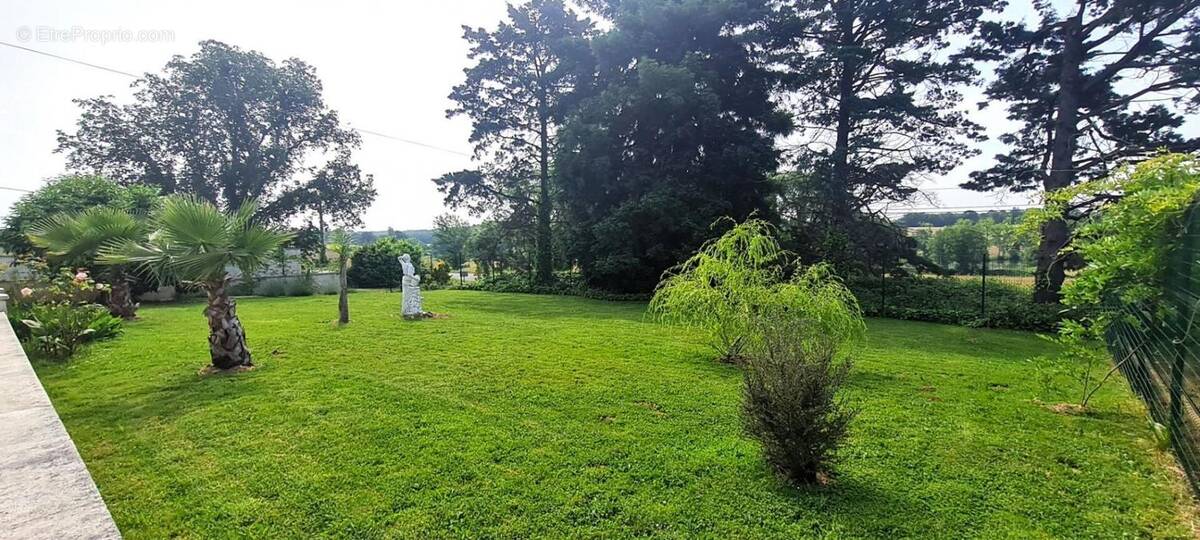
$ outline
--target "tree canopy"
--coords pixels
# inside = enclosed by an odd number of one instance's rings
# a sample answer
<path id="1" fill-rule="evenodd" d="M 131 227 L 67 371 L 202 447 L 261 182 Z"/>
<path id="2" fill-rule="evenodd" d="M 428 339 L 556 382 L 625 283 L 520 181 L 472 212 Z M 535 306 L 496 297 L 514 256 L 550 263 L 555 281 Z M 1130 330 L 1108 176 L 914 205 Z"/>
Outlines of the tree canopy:
<path id="1" fill-rule="evenodd" d="M 762 13 L 751 2 L 731 1 L 714 2 L 627 0 L 612 8 L 612 28 L 592 41 L 597 60 L 597 91 L 583 100 L 564 125 L 557 162 L 571 254 L 592 286 L 619 291 L 648 291 L 654 287 L 663 271 L 685 258 L 715 233 L 710 227 L 721 216 L 742 220 L 756 212 L 765 217 L 772 188 L 765 178 L 778 164 L 772 138 L 790 129 L 788 118 L 770 99 L 771 81 L 768 73 L 756 63 L 739 28 L 754 21 Z"/>
<path id="2" fill-rule="evenodd" d="M 28 238 L 28 234 L 37 223 L 56 215 L 77 215 L 90 208 L 101 207 L 143 215 L 148 214 L 156 205 L 159 193 L 157 187 L 140 185 L 123 186 L 102 176 L 92 175 L 65 175 L 52 180 L 40 188 L 24 196 L 12 207 L 4 218 L 3 227 L 0 231 L 0 247 L 14 255 L 27 255 L 35 253 L 35 247 Z"/>
<path id="3" fill-rule="evenodd" d="M 99 172 L 123 184 L 144 184 L 158 187 L 163 194 L 190 194 L 228 209 L 237 209 L 247 199 L 258 198 L 262 217 L 279 221 L 310 207 L 292 195 L 307 184 L 302 178 L 313 173 L 309 162 L 325 152 L 343 158 L 360 143 L 358 134 L 340 126 L 338 115 L 324 104 L 321 83 L 311 65 L 293 57 L 278 63 L 257 52 L 210 40 L 201 42 L 199 51 L 190 57 L 174 56 L 160 74 L 149 73 L 133 83 L 133 101 L 122 105 L 109 96 L 76 100 L 82 110 L 74 133 L 58 132 L 58 151 L 66 153 L 68 164 L 75 169 Z M 366 189 L 348 189 L 368 205 L 374 196 L 368 180 L 349 176 L 341 179 L 355 183 L 367 182 Z"/>
<path id="4" fill-rule="evenodd" d="M 973 62 L 944 55 L 954 34 L 969 33 L 990 2 L 983 0 L 903 0 L 899 1 L 789 0 L 776 3 L 763 32 L 764 55 L 780 76 L 782 99 L 794 114 L 798 125 L 790 138 L 789 159 L 809 179 L 804 194 L 811 209 L 802 216 L 805 248 L 818 250 L 818 257 L 845 265 L 868 258 L 880 258 L 874 236 L 893 234 L 861 216 L 879 202 L 907 200 L 916 193 L 916 182 L 931 175 L 947 173 L 974 152 L 964 143 L 981 138 L 981 129 L 956 106 L 963 99 L 959 89 L 979 75 Z"/>

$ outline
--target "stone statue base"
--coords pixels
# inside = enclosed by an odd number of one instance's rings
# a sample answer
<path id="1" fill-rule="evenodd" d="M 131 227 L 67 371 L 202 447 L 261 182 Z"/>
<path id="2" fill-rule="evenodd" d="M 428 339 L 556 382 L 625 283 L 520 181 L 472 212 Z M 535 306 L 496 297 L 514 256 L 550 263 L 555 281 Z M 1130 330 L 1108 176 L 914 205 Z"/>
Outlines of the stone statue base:
<path id="1" fill-rule="evenodd" d="M 407 275 L 402 278 L 402 315 L 407 319 L 417 319 L 431 317 L 431 313 L 422 310 L 422 302 L 419 285 L 420 277 L 415 275 Z"/>

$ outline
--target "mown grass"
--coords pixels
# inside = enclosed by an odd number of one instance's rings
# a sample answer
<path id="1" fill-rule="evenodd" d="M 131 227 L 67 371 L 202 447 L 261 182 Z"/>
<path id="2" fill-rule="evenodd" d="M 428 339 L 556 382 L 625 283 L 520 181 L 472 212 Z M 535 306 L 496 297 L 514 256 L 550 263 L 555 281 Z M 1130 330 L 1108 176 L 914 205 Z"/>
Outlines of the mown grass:
<path id="1" fill-rule="evenodd" d="M 427 307 L 448 317 L 407 323 L 398 316 L 400 295 L 367 291 L 351 295 L 352 324 L 336 328 L 336 297 L 242 299 L 238 305 L 259 367 L 237 375 L 199 376 L 206 359 L 205 325 L 199 304 L 145 308 L 121 339 L 91 347 L 65 365 L 38 363 L 38 371 L 123 533 L 129 538 L 298 537 L 617 537 L 640 536 L 739 538 L 1093 538 L 1190 536 L 1180 481 L 1154 446 L 1141 407 L 1120 383 L 1104 389 L 1091 416 L 1058 415 L 1036 401 L 1041 386 L 1029 359 L 1046 352 L 1047 343 L 1029 334 L 885 320 L 870 320 L 869 344 L 860 352 L 848 394 L 859 409 L 833 486 L 796 490 L 780 484 L 763 465 L 756 445 L 739 433 L 739 368 L 714 362 L 700 335 L 643 321 L 643 305 L 571 298 L 437 290 L 426 294 Z"/>

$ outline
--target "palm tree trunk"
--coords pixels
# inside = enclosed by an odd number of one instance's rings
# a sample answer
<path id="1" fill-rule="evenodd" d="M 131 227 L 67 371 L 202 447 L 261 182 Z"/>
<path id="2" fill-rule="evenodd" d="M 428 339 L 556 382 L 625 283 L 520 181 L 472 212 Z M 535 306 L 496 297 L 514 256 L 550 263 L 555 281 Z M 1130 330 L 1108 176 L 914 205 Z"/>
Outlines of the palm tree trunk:
<path id="1" fill-rule="evenodd" d="M 112 316 L 128 320 L 135 318 L 137 306 L 132 300 L 132 289 L 127 276 L 123 271 L 114 268 L 111 277 L 111 288 L 108 299 L 107 308 Z"/>
<path id="2" fill-rule="evenodd" d="M 246 347 L 246 338 L 244 330 L 237 316 L 235 303 L 228 293 L 229 278 L 218 282 L 211 282 L 204 284 L 208 297 L 208 305 L 205 312 L 210 328 L 209 342 L 212 365 L 222 370 L 245 366 L 252 366 L 250 350 Z"/>
<path id="3" fill-rule="evenodd" d="M 348 303 L 348 294 L 347 263 L 346 257 L 342 255 L 339 266 L 339 299 L 338 303 L 339 311 L 339 324 L 345 324 L 350 323 Z"/>

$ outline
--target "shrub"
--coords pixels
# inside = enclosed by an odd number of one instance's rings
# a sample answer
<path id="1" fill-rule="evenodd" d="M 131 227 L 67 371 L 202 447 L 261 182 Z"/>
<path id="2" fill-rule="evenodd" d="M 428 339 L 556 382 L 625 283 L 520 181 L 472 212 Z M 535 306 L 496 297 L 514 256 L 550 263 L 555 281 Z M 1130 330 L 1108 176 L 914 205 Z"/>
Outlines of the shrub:
<path id="1" fill-rule="evenodd" d="M 794 484 L 810 484 L 818 482 L 821 474 L 829 472 L 839 446 L 855 413 L 838 394 L 847 379 L 851 366 L 850 359 L 839 356 L 839 339 L 833 334 L 825 332 L 819 319 L 791 313 L 778 313 L 756 318 L 752 326 L 757 340 L 749 346 L 744 371 L 744 396 L 742 415 L 744 431 L 762 444 L 765 459 L 776 472 Z"/>
<path id="2" fill-rule="evenodd" d="M 482 290 L 492 292 L 575 296 L 608 301 L 647 301 L 650 295 L 638 293 L 615 293 L 589 288 L 580 274 L 567 272 L 556 272 L 552 281 L 546 284 L 535 284 L 531 275 L 514 273 L 495 275 L 456 287 L 460 289 Z"/>
<path id="3" fill-rule="evenodd" d="M 436 286 L 444 286 L 448 284 L 451 278 L 449 266 L 443 261 L 439 260 L 434 263 L 430 273 L 430 282 Z"/>
<path id="4" fill-rule="evenodd" d="M 412 240 L 383 237 L 357 250 L 351 259 L 351 264 L 347 274 L 348 279 L 352 286 L 363 288 L 382 288 L 393 289 L 400 286 L 403 270 L 397 258 L 404 253 L 408 253 L 417 261 L 424 255 L 424 248 Z"/>
<path id="5" fill-rule="evenodd" d="M 28 351 L 59 360 L 71 356 L 82 343 L 115 337 L 121 331 L 121 320 L 110 315 L 107 308 L 96 303 L 108 290 L 107 286 L 95 282 L 86 272 L 63 269 L 56 273 L 50 272 L 43 263 L 32 263 L 35 278 L 25 284 L 13 295 L 7 313 L 10 322 Z"/>
<path id="6" fill-rule="evenodd" d="M 986 311 L 981 310 L 981 284 L 978 278 L 967 279 L 947 277 L 889 277 L 883 282 L 877 277 L 852 279 L 848 283 L 866 315 L 979 327 L 1002 328 L 1041 331 L 1053 331 L 1069 315 L 1062 306 L 1034 303 L 1030 287 L 989 280 L 986 286 Z"/>
<path id="7" fill-rule="evenodd" d="M 271 279 L 261 281 L 258 285 L 251 290 L 255 292 L 260 296 L 269 297 L 279 297 L 287 295 L 287 283 L 282 279 Z"/>
<path id="8" fill-rule="evenodd" d="M 1022 226 L 1031 231 L 1038 230 L 1047 220 L 1079 216 L 1064 254 L 1078 254 L 1086 263 L 1074 280 L 1063 284 L 1063 303 L 1083 315 L 1062 325 L 1056 340 L 1066 348 L 1060 363 L 1081 382 L 1078 405 L 1086 409 L 1091 398 L 1118 369 L 1126 373 L 1136 389 L 1151 405 L 1151 413 L 1160 410 L 1155 403 L 1179 392 L 1155 376 L 1155 369 L 1167 369 L 1165 365 L 1181 366 L 1184 359 L 1195 353 L 1193 324 L 1197 313 L 1192 270 L 1196 262 L 1194 236 L 1200 197 L 1200 162 L 1192 154 L 1165 154 L 1134 165 L 1121 166 L 1106 177 L 1091 180 L 1048 194 L 1044 208 L 1028 212 Z M 1103 376 L 1092 372 L 1101 366 L 1107 371 Z M 1153 349 L 1138 352 L 1146 344 Z"/>
<path id="9" fill-rule="evenodd" d="M 88 341 L 107 339 L 120 334 L 121 320 L 111 315 L 105 307 L 95 304 L 73 305 L 66 303 L 52 303 L 50 304 L 34 304 L 26 311 L 22 322 L 28 329 L 27 347 L 47 357 L 59 359 L 71 357 L 80 345 Z"/>

